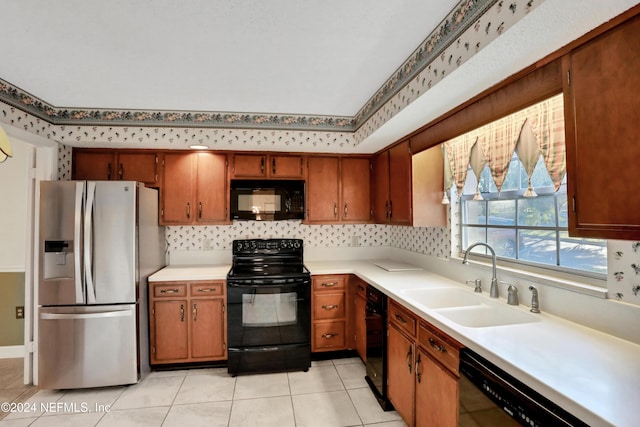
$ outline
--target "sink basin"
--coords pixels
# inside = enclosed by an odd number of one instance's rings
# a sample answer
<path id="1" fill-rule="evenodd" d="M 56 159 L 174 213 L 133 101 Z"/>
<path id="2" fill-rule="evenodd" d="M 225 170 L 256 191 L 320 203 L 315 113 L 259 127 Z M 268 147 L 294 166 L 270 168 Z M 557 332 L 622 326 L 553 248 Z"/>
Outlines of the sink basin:
<path id="1" fill-rule="evenodd" d="M 479 295 L 471 293 L 461 289 L 453 288 L 417 288 L 415 289 L 409 289 L 402 291 L 405 295 L 420 304 L 428 308 L 434 309 L 480 305 L 481 301 Z"/>
<path id="2" fill-rule="evenodd" d="M 534 315 L 506 306 L 490 305 L 478 305 L 480 306 L 465 307 L 440 310 L 439 313 L 454 322 L 467 327 L 484 327 L 509 325 L 538 322 L 540 319 Z"/>

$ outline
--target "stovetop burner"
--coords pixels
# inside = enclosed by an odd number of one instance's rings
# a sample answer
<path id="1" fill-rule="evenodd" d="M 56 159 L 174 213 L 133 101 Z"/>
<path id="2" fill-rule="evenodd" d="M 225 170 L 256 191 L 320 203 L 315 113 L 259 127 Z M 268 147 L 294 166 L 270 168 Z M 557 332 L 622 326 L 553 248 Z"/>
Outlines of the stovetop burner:
<path id="1" fill-rule="evenodd" d="M 247 239 L 245 240 L 234 240 L 232 254 L 232 267 L 227 277 L 230 280 L 240 280 L 247 281 L 252 280 L 264 282 L 268 280 L 291 280 L 307 278 L 311 275 L 303 264 L 303 241 L 299 239 Z"/>

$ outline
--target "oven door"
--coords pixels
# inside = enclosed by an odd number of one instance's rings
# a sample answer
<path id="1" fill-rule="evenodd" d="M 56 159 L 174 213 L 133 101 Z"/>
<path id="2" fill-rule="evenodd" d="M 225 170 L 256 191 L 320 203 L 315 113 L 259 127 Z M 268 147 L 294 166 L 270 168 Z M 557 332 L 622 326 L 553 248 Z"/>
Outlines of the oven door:
<path id="1" fill-rule="evenodd" d="M 293 283 L 273 283 L 247 284 L 230 279 L 227 283 L 227 300 L 228 344 L 229 348 L 268 347 L 291 344 L 305 344 L 310 342 L 310 331 L 311 327 L 310 314 L 310 296 L 311 288 L 309 279 L 302 279 Z"/>

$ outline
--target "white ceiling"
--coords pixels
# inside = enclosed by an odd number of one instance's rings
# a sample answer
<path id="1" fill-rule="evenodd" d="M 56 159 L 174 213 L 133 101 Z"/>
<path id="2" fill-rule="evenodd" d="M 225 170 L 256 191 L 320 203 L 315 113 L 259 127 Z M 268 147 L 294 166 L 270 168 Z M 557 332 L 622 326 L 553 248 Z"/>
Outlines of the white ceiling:
<path id="1" fill-rule="evenodd" d="M 458 0 L 268 0 L 225 1 L 221 0 L 57 0 L 1 0 L 3 17 L 2 32 L 11 35 L 11 42 L 3 41 L 0 77 L 57 107 L 192 110 L 353 116 L 451 10 Z"/>
<path id="2" fill-rule="evenodd" d="M 1 0 L 3 42 L 0 46 L 0 77 L 56 107 L 244 112 L 253 113 L 353 116 L 456 5 L 457 0 L 234 0 L 111 0 Z M 356 147 L 355 152 L 374 152 L 391 143 L 640 2 L 633 0 L 533 0 L 538 6 L 516 24 L 367 137 Z"/>

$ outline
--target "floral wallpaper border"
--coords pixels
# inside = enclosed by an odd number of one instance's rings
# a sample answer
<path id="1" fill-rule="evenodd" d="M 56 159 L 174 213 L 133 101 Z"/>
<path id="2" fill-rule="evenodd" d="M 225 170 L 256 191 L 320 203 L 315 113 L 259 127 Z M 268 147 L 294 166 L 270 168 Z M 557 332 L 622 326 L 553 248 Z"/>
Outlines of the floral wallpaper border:
<path id="1" fill-rule="evenodd" d="M 544 0 L 462 0 L 401 66 L 370 99 L 354 117 L 287 114 L 216 112 L 193 111 L 75 109 L 54 106 L 0 78 L 0 101 L 32 115 L 36 118 L 60 127 L 63 133 L 63 126 L 158 126 L 232 129 L 275 129 L 356 132 L 355 141 L 361 141 L 454 69 L 459 66 Z M 83 138 L 81 132 L 80 141 L 93 142 Z"/>

